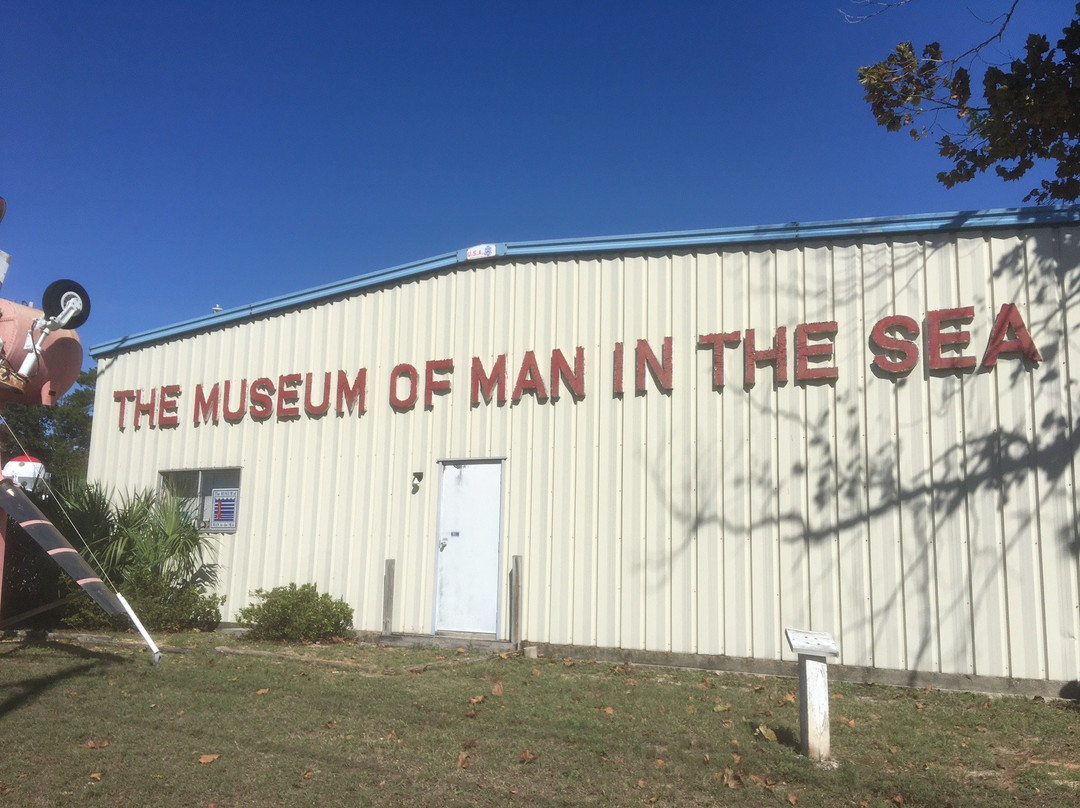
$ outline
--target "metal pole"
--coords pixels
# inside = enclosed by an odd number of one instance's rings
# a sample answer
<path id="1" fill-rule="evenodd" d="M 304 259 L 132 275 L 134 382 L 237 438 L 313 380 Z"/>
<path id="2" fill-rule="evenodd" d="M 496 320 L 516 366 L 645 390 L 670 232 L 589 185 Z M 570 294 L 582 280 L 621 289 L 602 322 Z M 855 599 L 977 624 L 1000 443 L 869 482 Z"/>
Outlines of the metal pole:
<path id="1" fill-rule="evenodd" d="M 522 556 L 516 554 L 512 559 L 510 574 L 510 642 L 515 649 L 520 648 L 521 642 L 521 580 Z"/>
<path id="2" fill-rule="evenodd" d="M 392 634 L 394 599 L 395 577 L 395 559 L 386 559 L 385 564 L 382 633 L 383 636 L 388 636 Z"/>
<path id="3" fill-rule="evenodd" d="M 161 656 L 160 651 L 152 639 L 140 620 L 124 597 L 120 593 L 116 593 L 116 597 L 123 607 L 132 622 L 152 652 L 153 656 L 154 664 L 159 664 Z"/>

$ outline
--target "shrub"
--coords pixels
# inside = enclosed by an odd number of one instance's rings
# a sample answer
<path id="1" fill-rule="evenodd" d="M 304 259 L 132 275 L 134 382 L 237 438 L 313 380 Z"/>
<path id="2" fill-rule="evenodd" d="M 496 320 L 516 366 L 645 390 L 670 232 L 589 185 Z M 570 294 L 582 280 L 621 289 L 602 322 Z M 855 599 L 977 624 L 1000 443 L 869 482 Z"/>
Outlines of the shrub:
<path id="1" fill-rule="evenodd" d="M 353 609 L 342 599 L 334 599 L 327 593 L 319 594 L 314 584 L 304 584 L 299 587 L 294 583 L 267 591 L 259 589 L 251 594 L 260 601 L 238 610 L 238 622 L 251 627 L 250 636 L 255 639 L 291 641 L 295 642 L 323 640 L 342 636 L 352 628 Z"/>
<path id="2" fill-rule="evenodd" d="M 220 609 L 225 597 L 208 594 L 198 584 L 171 585 L 160 577 L 144 572 L 136 572 L 126 580 L 122 593 L 149 632 L 213 631 L 221 621 Z M 88 598 L 82 596 L 62 621 L 70 627 L 81 629 L 102 629 L 125 630 L 131 626 L 126 614 L 108 616 Z M 70 588 L 75 590 L 75 585 L 71 583 Z"/>
<path id="3" fill-rule="evenodd" d="M 200 532 L 193 503 L 168 492 L 157 492 L 147 489 L 119 496 L 102 484 L 76 481 L 60 485 L 51 516 L 62 532 L 82 538 L 88 562 L 101 570 L 108 583 L 120 590 L 149 631 L 213 630 L 220 621 L 220 608 L 225 598 L 206 593 L 205 588 L 214 584 L 218 567 L 211 559 L 213 552 L 212 538 Z M 64 615 L 63 622 L 73 628 L 125 630 L 130 626 L 126 615 L 109 617 L 87 598 L 82 596 Z M 64 576 L 63 591 L 76 592 L 75 585 Z"/>

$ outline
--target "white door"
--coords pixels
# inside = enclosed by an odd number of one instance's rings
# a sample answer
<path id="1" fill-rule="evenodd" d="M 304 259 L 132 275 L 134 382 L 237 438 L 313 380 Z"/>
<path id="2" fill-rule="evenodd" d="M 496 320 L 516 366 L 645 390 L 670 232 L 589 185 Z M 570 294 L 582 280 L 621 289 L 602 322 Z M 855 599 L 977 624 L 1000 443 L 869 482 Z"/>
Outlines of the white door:
<path id="1" fill-rule="evenodd" d="M 441 468 L 437 541 L 436 601 L 435 632 L 497 634 L 498 624 L 499 583 L 501 532 L 502 461 L 462 461 L 442 463 Z"/>

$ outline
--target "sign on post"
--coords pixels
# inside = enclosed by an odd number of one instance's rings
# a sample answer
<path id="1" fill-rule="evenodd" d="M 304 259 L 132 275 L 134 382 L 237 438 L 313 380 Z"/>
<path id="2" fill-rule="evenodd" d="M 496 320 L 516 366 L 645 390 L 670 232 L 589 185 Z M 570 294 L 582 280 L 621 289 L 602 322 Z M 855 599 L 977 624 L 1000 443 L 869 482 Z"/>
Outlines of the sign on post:
<path id="1" fill-rule="evenodd" d="M 814 760 L 823 761 L 830 757 L 829 697 L 828 691 L 827 656 L 839 656 L 839 648 L 829 633 L 789 629 L 785 631 L 790 648 L 798 654 L 799 672 L 799 698 L 801 746 L 803 754 Z"/>

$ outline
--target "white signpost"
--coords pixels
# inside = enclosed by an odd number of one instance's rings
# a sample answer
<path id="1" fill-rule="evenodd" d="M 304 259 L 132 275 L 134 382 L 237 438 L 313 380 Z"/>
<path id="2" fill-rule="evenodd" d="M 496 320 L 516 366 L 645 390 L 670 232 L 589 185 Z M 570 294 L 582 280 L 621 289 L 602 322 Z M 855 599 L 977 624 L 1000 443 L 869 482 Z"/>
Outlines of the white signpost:
<path id="1" fill-rule="evenodd" d="M 827 760 L 830 755 L 829 694 L 828 689 L 827 656 L 839 656 L 839 648 L 829 633 L 806 631 L 788 628 L 785 632 L 790 647 L 798 656 L 801 747 L 803 754 L 814 760 L 821 761 Z"/>

